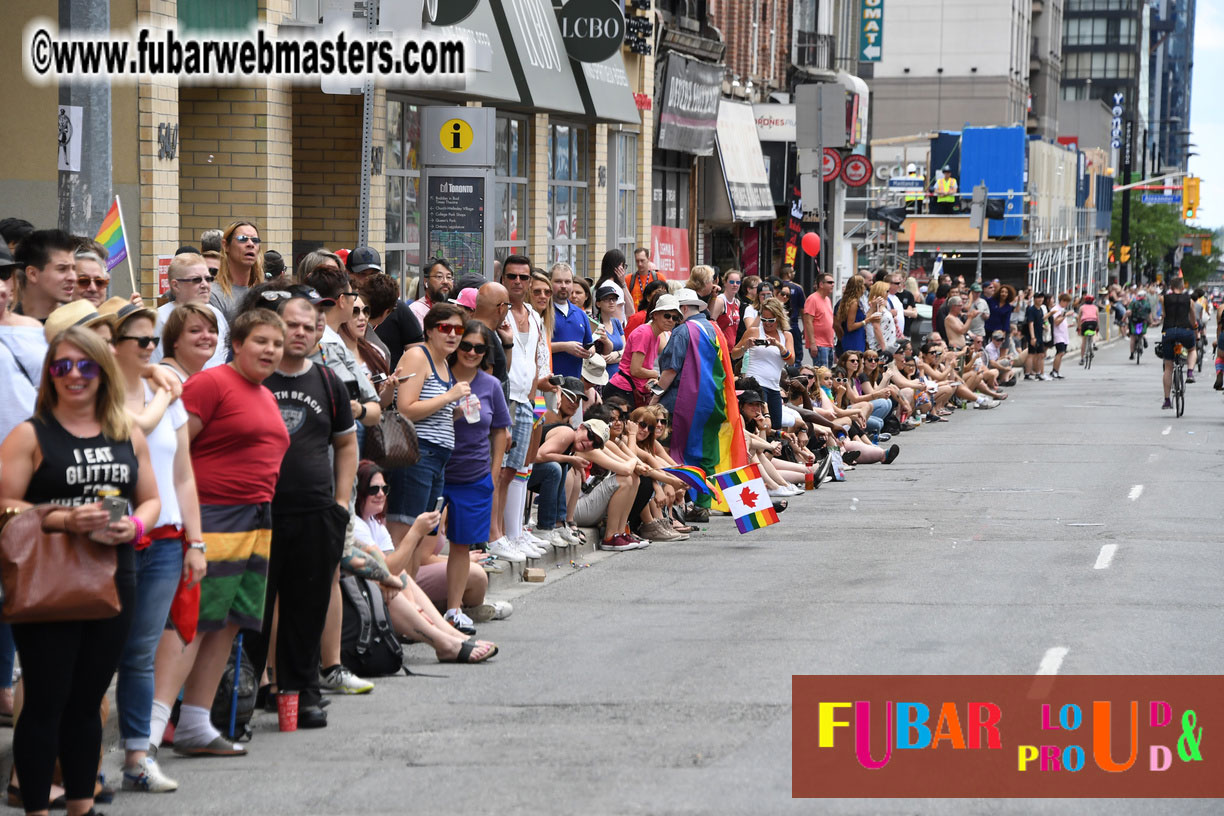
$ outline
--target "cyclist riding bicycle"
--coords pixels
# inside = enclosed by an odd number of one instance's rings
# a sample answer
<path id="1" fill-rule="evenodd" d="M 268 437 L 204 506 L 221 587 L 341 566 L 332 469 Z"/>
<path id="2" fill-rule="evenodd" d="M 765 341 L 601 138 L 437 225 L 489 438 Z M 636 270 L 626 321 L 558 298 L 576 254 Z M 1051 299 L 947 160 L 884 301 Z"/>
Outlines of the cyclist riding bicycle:
<path id="1" fill-rule="evenodd" d="M 1146 349 L 1146 341 L 1144 337 L 1151 318 L 1151 306 L 1146 296 L 1141 293 L 1136 295 L 1129 307 L 1127 315 L 1128 331 L 1131 337 L 1130 350 L 1130 359 L 1134 359 L 1139 342 L 1143 342 Z"/>
<path id="2" fill-rule="evenodd" d="M 1186 384 L 1194 383 L 1193 373 L 1196 357 L 1195 338 L 1199 325 L 1196 319 L 1190 295 L 1185 292 L 1185 280 L 1179 276 L 1171 279 L 1171 290 L 1165 294 L 1163 299 L 1164 329 L 1160 347 L 1164 361 L 1163 380 L 1164 401 L 1162 405 L 1162 409 L 1172 409 L 1170 394 L 1175 355 L 1175 345 L 1181 343 L 1184 352 L 1189 355 L 1186 377 Z"/>
<path id="3" fill-rule="evenodd" d="M 1088 343 L 1086 338 L 1094 336 L 1098 330 L 1099 318 L 1099 313 L 1093 294 L 1086 294 L 1077 314 L 1077 330 L 1081 338 L 1081 353 L 1080 366 L 1084 365 Z"/>

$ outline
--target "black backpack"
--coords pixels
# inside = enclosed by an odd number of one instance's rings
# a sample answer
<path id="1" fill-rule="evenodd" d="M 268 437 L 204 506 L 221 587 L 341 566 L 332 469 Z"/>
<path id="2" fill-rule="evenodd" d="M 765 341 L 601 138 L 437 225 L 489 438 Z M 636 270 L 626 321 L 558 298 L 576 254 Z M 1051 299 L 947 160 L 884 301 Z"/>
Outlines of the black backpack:
<path id="1" fill-rule="evenodd" d="M 403 650 L 390 621 L 389 611 L 378 582 L 345 574 L 340 579 L 343 602 L 341 661 L 345 668 L 362 677 L 392 676 L 402 670 L 409 673 L 403 662 Z"/>
<path id="2" fill-rule="evenodd" d="M 225 672 L 219 684 L 210 713 L 210 721 L 221 733 L 231 739 L 249 739 L 251 735 L 250 722 L 254 714 L 257 684 L 252 662 L 242 647 L 241 635 L 235 640 Z M 236 670 L 238 679 L 237 713 L 235 719 L 234 733 L 230 734 L 230 712 L 233 701 L 234 681 Z"/>

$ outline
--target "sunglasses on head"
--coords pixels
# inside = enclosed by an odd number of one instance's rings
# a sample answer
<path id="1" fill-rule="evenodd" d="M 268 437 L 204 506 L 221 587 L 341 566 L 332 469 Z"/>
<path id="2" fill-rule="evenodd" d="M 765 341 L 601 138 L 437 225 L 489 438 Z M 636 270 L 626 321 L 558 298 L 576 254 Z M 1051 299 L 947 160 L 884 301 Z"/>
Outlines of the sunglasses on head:
<path id="1" fill-rule="evenodd" d="M 239 235 L 233 236 L 233 239 L 240 244 L 250 243 L 257 246 L 261 244 L 261 239 L 256 236 L 250 236 L 245 234 L 243 235 Z"/>
<path id="2" fill-rule="evenodd" d="M 74 367 L 83 379 L 94 379 L 101 373 L 101 366 L 95 361 L 90 359 L 72 360 L 65 357 L 54 361 L 48 366 L 48 371 L 53 378 L 64 378 Z"/>
<path id="3" fill-rule="evenodd" d="M 260 293 L 261 298 L 270 302 L 275 302 L 284 299 L 286 300 L 292 298 L 292 293 L 286 290 L 266 290 Z"/>
<path id="4" fill-rule="evenodd" d="M 77 285 L 82 288 L 96 287 L 100 289 L 104 289 L 109 286 L 110 280 L 103 278 L 85 276 L 77 277 Z"/>
<path id="5" fill-rule="evenodd" d="M 463 328 L 461 325 L 450 323 L 440 323 L 433 328 L 443 334 L 449 335 L 462 334 Z"/>
<path id="6" fill-rule="evenodd" d="M 481 343 L 474 344 L 467 341 L 461 341 L 458 347 L 460 351 L 482 355 L 486 353 L 488 348 L 487 344 Z"/>
<path id="7" fill-rule="evenodd" d="M 368 489 L 371 496 L 380 494 L 389 495 L 390 488 L 389 485 L 384 484 L 382 485 L 370 485 Z"/>
<path id="8" fill-rule="evenodd" d="M 175 279 L 175 282 L 183 283 L 191 285 L 198 285 L 205 281 L 211 283 L 215 281 L 216 276 L 211 274 L 206 276 L 197 276 Z"/>
<path id="9" fill-rule="evenodd" d="M 154 336 L 120 336 L 115 339 L 115 343 L 128 340 L 134 341 L 143 349 L 152 347 L 156 348 L 161 338 Z"/>

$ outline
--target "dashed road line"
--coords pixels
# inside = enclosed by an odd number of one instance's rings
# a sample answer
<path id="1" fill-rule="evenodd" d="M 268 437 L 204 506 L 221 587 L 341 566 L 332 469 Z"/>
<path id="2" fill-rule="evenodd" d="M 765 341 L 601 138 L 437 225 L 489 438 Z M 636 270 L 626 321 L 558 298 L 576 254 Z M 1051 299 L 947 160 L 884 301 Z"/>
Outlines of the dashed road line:
<path id="1" fill-rule="evenodd" d="M 1168 435 L 1171 433 L 1172 427 L 1171 425 L 1163 429 L 1161 433 L 1163 435 Z"/>
<path id="2" fill-rule="evenodd" d="M 1095 570 L 1108 569 L 1117 550 L 1117 544 L 1107 544 L 1102 546 L 1099 554 L 1094 566 Z"/>
<path id="3" fill-rule="evenodd" d="M 1057 674 L 1063 660 L 1068 652 L 1068 648 L 1059 646 L 1048 649 L 1042 659 L 1036 673 L 1038 675 L 1055 675 Z"/>
<path id="4" fill-rule="evenodd" d="M 1141 484 L 1136 484 L 1131 489 L 1128 495 L 1129 501 L 1138 501 L 1144 490 L 1144 486 Z"/>

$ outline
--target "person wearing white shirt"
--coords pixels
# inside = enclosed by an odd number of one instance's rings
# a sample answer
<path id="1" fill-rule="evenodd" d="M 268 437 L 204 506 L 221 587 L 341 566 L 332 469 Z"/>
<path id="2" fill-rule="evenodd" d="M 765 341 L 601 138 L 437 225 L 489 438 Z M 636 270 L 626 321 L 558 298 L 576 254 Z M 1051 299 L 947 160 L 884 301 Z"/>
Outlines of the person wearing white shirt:
<path id="1" fill-rule="evenodd" d="M 214 273 L 210 271 L 203 256 L 193 253 L 184 253 L 173 257 L 168 270 L 169 289 L 173 299 L 156 309 L 155 335 L 160 338 L 169 316 L 178 305 L 192 303 L 209 307 L 217 319 L 218 331 L 218 342 L 214 354 L 204 365 L 205 370 L 225 363 L 228 349 L 228 324 L 223 313 L 209 302 Z M 165 344 L 159 344 L 153 351 L 151 362 L 156 365 L 165 355 Z"/>

